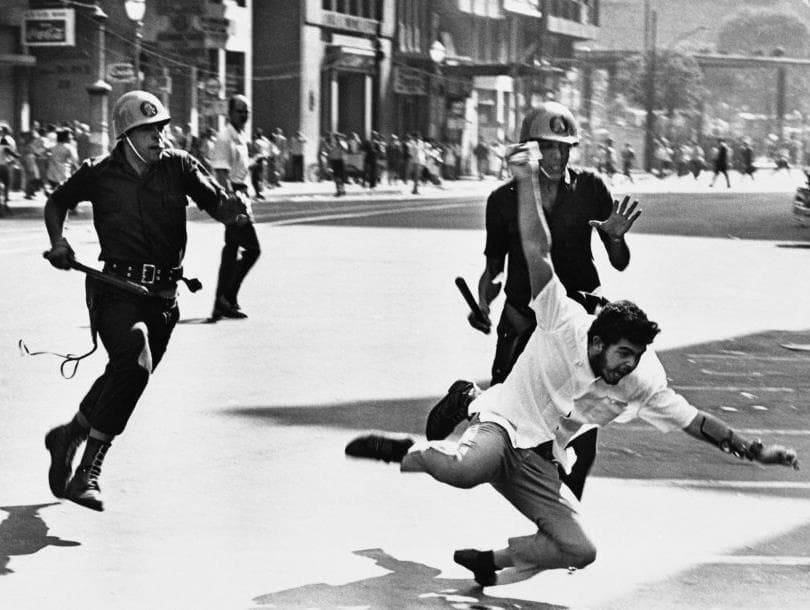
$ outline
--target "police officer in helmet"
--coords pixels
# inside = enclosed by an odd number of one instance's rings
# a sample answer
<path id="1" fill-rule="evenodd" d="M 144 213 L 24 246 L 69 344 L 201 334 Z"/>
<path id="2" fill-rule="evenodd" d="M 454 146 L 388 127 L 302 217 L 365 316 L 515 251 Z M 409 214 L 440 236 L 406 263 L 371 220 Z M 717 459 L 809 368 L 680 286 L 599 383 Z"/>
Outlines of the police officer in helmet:
<path id="1" fill-rule="evenodd" d="M 629 264 L 631 254 L 624 237 L 628 228 L 626 218 L 634 213 L 637 202 L 630 203 L 628 196 L 621 202 L 615 201 L 600 175 L 568 166 L 571 148 L 580 142 L 578 123 L 569 109 L 554 101 L 546 101 L 527 113 L 522 123 L 519 138 L 521 143 L 536 142 L 542 156 L 539 167 L 538 182 L 542 204 L 551 235 L 551 256 L 555 271 L 570 297 L 592 313 L 604 300 L 600 295 L 601 287 L 591 248 L 592 231 L 596 230 L 613 267 L 621 271 Z M 502 273 L 506 271 L 504 291 L 506 299 L 497 328 L 497 346 L 492 368 L 492 386 L 505 380 L 536 326 L 534 311 L 530 308 L 531 293 L 529 274 L 518 231 L 516 182 L 511 179 L 491 193 L 486 205 L 486 264 L 478 284 L 478 303 L 485 319 L 470 314 L 468 321 L 476 329 L 487 333 L 491 330 L 490 305 L 502 290 Z M 451 385 L 446 396 L 431 410 L 426 429 L 428 440 L 446 438 L 458 424 L 467 418 L 467 405 L 480 391 L 471 381 L 459 380 Z M 571 442 L 578 457 L 571 473 L 563 474 L 563 478 L 578 498 L 582 496 L 585 479 L 596 456 L 596 429 L 584 430 Z"/>
<path id="2" fill-rule="evenodd" d="M 148 296 L 140 296 L 91 277 L 86 280 L 86 294 L 93 340 L 99 335 L 110 359 L 103 373 L 91 386 L 70 422 L 49 430 L 44 442 L 50 454 L 49 483 L 53 495 L 101 512 L 104 506 L 98 482 L 104 458 L 114 438 L 122 433 L 151 376 L 162 357 L 179 316 L 176 297 L 187 240 L 186 221 L 187 196 L 210 215 L 225 224 L 241 223 L 245 217 L 238 201 L 229 198 L 208 172 L 188 153 L 170 148 L 163 134 L 171 116 L 158 98 L 147 91 L 131 91 L 121 96 L 114 105 L 113 118 L 117 141 L 110 153 L 85 161 L 78 170 L 50 195 L 43 214 L 51 245 L 46 257 L 54 268 L 68 270 L 74 263 L 74 253 L 63 233 L 67 213 L 83 201 L 91 202 L 104 273 L 137 282 L 148 290 Z M 84 452 L 74 474 L 73 461 L 78 448 L 86 441 Z"/>

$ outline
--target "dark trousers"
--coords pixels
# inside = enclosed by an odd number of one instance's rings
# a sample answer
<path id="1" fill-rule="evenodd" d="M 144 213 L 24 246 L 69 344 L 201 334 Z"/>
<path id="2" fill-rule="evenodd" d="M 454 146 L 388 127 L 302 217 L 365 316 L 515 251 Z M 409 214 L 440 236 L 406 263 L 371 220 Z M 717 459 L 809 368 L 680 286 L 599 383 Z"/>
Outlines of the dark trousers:
<path id="1" fill-rule="evenodd" d="M 291 159 L 292 167 L 292 180 L 298 182 L 304 182 L 304 160 L 303 155 L 292 155 Z"/>
<path id="2" fill-rule="evenodd" d="M 103 286 L 92 280 L 87 280 L 87 300 L 92 330 L 97 333 L 108 354 L 109 360 L 103 373 L 93 384 L 81 402 L 80 410 L 94 428 L 106 434 L 117 435 L 123 431 L 153 372 L 165 353 L 170 337 L 179 317 L 179 311 L 174 300 L 154 299 L 131 296 L 116 289 Z"/>
<path id="3" fill-rule="evenodd" d="M 492 385 L 503 382 L 509 374 L 517 359 L 524 349 L 532 333 L 536 327 L 533 311 L 524 312 L 507 303 L 504 307 L 497 329 L 496 353 L 492 368 Z M 597 430 L 594 428 L 573 439 L 568 445 L 574 449 L 577 459 L 569 475 L 560 470 L 560 478 L 570 488 L 577 498 L 581 499 L 586 479 L 596 458 Z"/>
<path id="4" fill-rule="evenodd" d="M 251 169 L 251 181 L 256 195 L 261 195 L 264 189 L 265 177 L 267 161 L 263 157 L 256 160 L 254 165 Z"/>
<path id="5" fill-rule="evenodd" d="M 256 232 L 252 222 L 241 226 L 231 225 L 225 227 L 225 244 L 222 251 L 216 294 L 217 297 L 222 296 L 232 304 L 238 304 L 238 293 L 244 279 L 259 257 L 261 252 Z"/>
<path id="6" fill-rule="evenodd" d="M 345 161 L 342 159 L 330 159 L 329 161 L 335 184 L 337 193 L 341 193 L 345 192 Z"/>

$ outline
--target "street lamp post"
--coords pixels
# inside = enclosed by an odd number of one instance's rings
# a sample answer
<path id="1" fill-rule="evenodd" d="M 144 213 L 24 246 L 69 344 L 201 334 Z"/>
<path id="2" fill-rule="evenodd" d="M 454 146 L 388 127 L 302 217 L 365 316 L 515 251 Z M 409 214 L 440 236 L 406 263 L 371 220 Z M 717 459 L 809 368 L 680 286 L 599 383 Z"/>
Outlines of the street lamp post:
<path id="1" fill-rule="evenodd" d="M 134 60 L 135 86 L 136 89 L 141 89 L 141 77 L 140 62 L 143 19 L 146 7 L 146 0 L 125 0 L 124 4 L 127 17 L 134 22 L 135 26 Z"/>
<path id="2" fill-rule="evenodd" d="M 90 5 L 75 3 L 71 4 L 93 9 L 92 17 L 98 25 L 97 80 L 87 88 L 91 101 L 91 123 L 89 156 L 96 156 L 106 153 L 109 144 L 108 125 L 108 95 L 112 88 L 105 80 L 106 62 L 105 31 L 105 23 L 108 17 L 97 3 Z"/>
<path id="3" fill-rule="evenodd" d="M 440 85 L 442 76 L 441 67 L 446 58 L 446 46 L 438 39 L 431 44 L 429 51 L 430 58 L 434 65 L 435 71 L 435 78 L 437 89 Z M 441 118 L 441 114 L 438 104 L 442 104 L 442 97 L 438 95 L 431 95 L 432 114 L 433 116 L 429 127 L 431 131 L 428 137 L 435 138 L 439 138 L 439 128 L 437 124 Z"/>

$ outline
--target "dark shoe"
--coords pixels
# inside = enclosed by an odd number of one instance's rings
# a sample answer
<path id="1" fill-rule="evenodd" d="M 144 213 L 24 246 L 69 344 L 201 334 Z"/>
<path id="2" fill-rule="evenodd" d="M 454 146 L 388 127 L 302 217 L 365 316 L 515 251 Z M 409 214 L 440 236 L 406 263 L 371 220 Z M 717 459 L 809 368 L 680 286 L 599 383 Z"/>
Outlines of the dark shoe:
<path id="1" fill-rule="evenodd" d="M 496 568 L 491 556 L 491 552 L 484 552 L 473 549 L 464 549 L 455 551 L 453 558 L 456 563 L 472 571 L 474 576 L 474 580 L 482 587 L 495 585 L 497 581 Z"/>
<path id="2" fill-rule="evenodd" d="M 98 483 L 97 476 L 93 476 L 91 468 L 79 468 L 70 481 L 67 488 L 66 495 L 67 499 L 93 510 L 100 511 L 104 510 L 100 489 Z"/>
<path id="3" fill-rule="evenodd" d="M 214 320 L 218 320 L 223 318 L 238 319 L 242 319 L 247 318 L 247 314 L 243 312 L 236 306 L 223 297 L 221 296 L 216 298 L 211 318 Z"/>
<path id="4" fill-rule="evenodd" d="M 79 445 L 85 440 L 87 434 L 71 428 L 75 424 L 69 423 L 57 427 L 48 432 L 45 437 L 45 445 L 51 456 L 51 462 L 48 475 L 50 489 L 55 497 L 64 499 L 66 491 L 72 472 L 72 463 Z"/>
<path id="5" fill-rule="evenodd" d="M 392 462 L 401 462 L 403 458 L 415 441 L 410 438 L 404 438 L 398 439 L 385 436 L 372 434 L 358 437 L 348 443 L 345 448 L 345 454 L 352 457 L 365 458 L 381 460 L 387 463 Z"/>
<path id="6" fill-rule="evenodd" d="M 66 498 L 78 504 L 97 511 L 103 511 L 104 507 L 98 480 L 106 453 L 110 447 L 110 443 L 91 437 L 88 441 L 79 467 L 68 484 L 66 492 Z"/>
<path id="7" fill-rule="evenodd" d="M 461 422 L 468 418 L 467 408 L 471 400 L 470 391 L 473 387 L 473 383 L 465 380 L 457 380 L 450 387 L 445 397 L 438 402 L 429 413 L 426 426 L 426 436 L 428 440 L 445 440 Z"/>

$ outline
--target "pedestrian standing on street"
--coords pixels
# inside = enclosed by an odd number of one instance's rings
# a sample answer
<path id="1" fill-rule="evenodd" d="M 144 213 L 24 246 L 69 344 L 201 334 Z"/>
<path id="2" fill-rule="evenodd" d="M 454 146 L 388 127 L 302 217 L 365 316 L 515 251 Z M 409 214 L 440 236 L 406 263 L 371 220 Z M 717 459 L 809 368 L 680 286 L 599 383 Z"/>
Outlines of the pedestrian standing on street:
<path id="1" fill-rule="evenodd" d="M 727 184 L 727 188 L 731 188 L 730 180 L 728 175 L 729 155 L 729 148 L 723 138 L 718 138 L 713 158 L 713 169 L 714 173 L 709 186 L 713 187 L 716 179 L 721 172 L 724 176 Z"/>
<path id="2" fill-rule="evenodd" d="M 275 186 L 280 186 L 280 181 L 287 181 L 289 174 L 290 151 L 288 141 L 281 127 L 277 127 L 274 131 L 272 139 L 278 149 L 278 153 L 276 156 L 276 168 L 278 175 L 278 179 Z"/>
<path id="3" fill-rule="evenodd" d="M 9 125 L 3 121 L 0 121 L 0 204 L 7 208 L 8 206 L 8 199 L 11 187 L 11 167 L 13 162 L 20 157 L 15 140 L 11 134 Z"/>
<path id="4" fill-rule="evenodd" d="M 613 268 L 622 271 L 629 265 L 630 252 L 624 236 L 625 227 L 615 222 L 616 209 L 629 203 L 627 196 L 621 204 L 614 200 L 599 174 L 567 167 L 571 147 L 579 143 L 579 130 L 573 114 L 563 105 L 550 101 L 529 113 L 523 121 L 520 137 L 521 142 L 537 141 L 543 156 L 537 176 L 543 196 L 544 213 L 552 235 L 551 255 L 557 276 L 570 297 L 578 301 L 591 314 L 600 303 L 601 284 L 591 249 L 592 234 L 595 228 Z M 488 198 L 486 209 L 486 263 L 478 284 L 478 302 L 484 320 L 471 313 L 467 319 L 472 327 L 486 333 L 491 330 L 490 305 L 500 292 L 502 275 L 506 267 L 505 302 L 497 329 L 497 341 L 490 385 L 503 384 L 538 324 L 530 304 L 531 296 L 530 276 L 516 221 L 518 209 L 518 184 L 514 179 L 495 190 Z M 596 457 L 597 431 L 594 427 L 571 440 L 577 457 L 575 468 L 562 479 L 580 499 L 586 478 Z M 449 403 L 466 412 L 466 405 L 480 392 L 471 381 L 457 380 L 438 405 Z M 453 430 L 429 419 L 426 434 L 429 440 L 445 439 Z"/>
<path id="5" fill-rule="evenodd" d="M 176 286 L 182 275 L 182 261 L 186 248 L 186 196 L 190 196 L 207 213 L 223 223 L 236 223 L 244 219 L 237 201 L 231 200 L 203 167 L 185 152 L 168 149 L 163 132 L 171 117 L 158 98 L 144 91 L 130 91 L 119 98 L 112 113 L 118 142 L 109 154 L 84 161 L 80 168 L 52 193 L 45 204 L 44 219 L 52 247 L 45 256 L 55 268 L 70 269 L 75 256 L 63 233 L 67 213 L 83 201 L 91 201 L 105 274 L 126 278 L 147 288 L 149 296 L 135 295 L 88 276 L 85 284 L 93 343 L 99 335 L 110 359 L 102 375 L 93 383 L 72 420 L 49 431 L 44 440 L 50 455 L 49 484 L 53 494 L 100 512 L 104 506 L 98 482 L 103 461 L 114 438 L 122 433 L 140 397 L 164 353 L 179 315 L 176 299 Z M 73 459 L 83 441 L 88 441 L 79 465 L 72 477 Z"/>
<path id="6" fill-rule="evenodd" d="M 693 141 L 692 146 L 690 164 L 690 170 L 695 180 L 697 180 L 705 166 L 705 155 L 703 147 L 696 141 Z"/>
<path id="7" fill-rule="evenodd" d="M 271 141 L 264 134 L 262 128 L 256 128 L 252 148 L 251 180 L 256 198 L 259 199 L 263 196 L 264 187 L 267 182 L 267 168 L 268 162 L 271 152 Z"/>
<path id="8" fill-rule="evenodd" d="M 394 184 L 400 179 L 402 171 L 401 167 L 402 163 L 402 144 L 396 134 L 391 134 L 386 146 L 387 168 L 387 182 L 389 185 Z"/>
<path id="9" fill-rule="evenodd" d="M 376 132 L 372 132 L 370 137 L 362 141 L 360 146 L 363 154 L 363 182 L 371 189 L 376 188 L 377 182 L 377 173 L 378 151 L 375 145 Z"/>
<path id="10" fill-rule="evenodd" d="M 489 159 L 490 149 L 482 136 L 472 152 L 476 159 L 479 180 L 483 180 L 485 176 L 489 173 Z"/>
<path id="11" fill-rule="evenodd" d="M 624 176 L 632 183 L 635 183 L 631 173 L 635 163 L 635 151 L 631 144 L 626 142 L 621 154 L 622 158 L 622 171 Z"/>
<path id="12" fill-rule="evenodd" d="M 756 169 L 754 165 L 754 152 L 749 138 L 745 138 L 741 150 L 740 148 L 741 168 L 744 176 L 749 176 L 753 182 L 754 179 L 754 173 Z"/>
<path id="13" fill-rule="evenodd" d="M 62 128 L 57 131 L 57 143 L 51 150 L 48 166 L 47 179 L 50 190 L 54 190 L 61 184 L 78 168 L 79 164 L 77 153 L 72 138 L 72 130 L 69 128 Z"/>
<path id="14" fill-rule="evenodd" d="M 243 281 L 260 256 L 260 246 L 253 222 L 250 220 L 238 225 L 232 224 L 225 227 L 225 243 L 222 252 L 215 299 L 211 320 L 216 321 L 222 318 L 242 319 L 248 317 L 241 309 L 238 296 Z M 247 98 L 242 95 L 234 95 L 228 100 L 228 124 L 218 135 L 212 163 L 217 181 L 226 190 L 227 194 L 241 197 L 245 203 L 248 219 L 250 215 L 247 181 L 249 168 L 249 138 L 245 130 L 250 111 Z"/>
<path id="15" fill-rule="evenodd" d="M 423 178 L 423 173 L 427 159 L 426 154 L 426 145 L 420 133 L 413 133 L 407 143 L 408 162 L 409 166 L 408 171 L 409 175 L 413 180 L 412 194 L 419 194 L 418 188 Z"/>
<path id="16" fill-rule="evenodd" d="M 688 435 L 744 459 L 799 468 L 796 450 L 746 439 L 713 415 L 696 408 L 668 387 L 666 372 L 650 346 L 660 329 L 638 306 L 626 300 L 609 304 L 594 317 L 568 297 L 551 261 L 551 236 L 544 215 L 542 187 L 537 187 L 535 158 L 527 147 L 511 157 L 518 190 L 517 224 L 530 275 L 531 305 L 539 324 L 514 369 L 503 383 L 493 386 L 469 405 L 474 421 L 457 443 L 442 441 L 415 442 L 412 438 L 378 434 L 359 436 L 347 444 L 344 452 L 349 456 L 399 463 L 401 472 L 425 472 L 439 481 L 465 490 L 488 482 L 538 528 L 534 534 L 510 538 L 506 547 L 498 550 L 461 549 L 454 552 L 454 561 L 470 570 L 479 586 L 515 583 L 548 569 L 584 568 L 596 560 L 597 549 L 586 529 L 579 502 L 559 478 L 558 465 L 567 468 L 566 442 L 583 425 L 606 425 L 620 416 L 639 418 L 663 431 L 682 429 Z M 634 205 L 621 205 L 611 217 L 611 232 L 625 233 L 639 215 Z"/>
<path id="17" fill-rule="evenodd" d="M 604 148 L 603 167 L 603 171 L 606 175 L 612 185 L 613 177 L 617 173 L 616 167 L 616 152 L 614 146 L 613 138 L 608 137 L 605 141 Z"/>
<path id="18" fill-rule="evenodd" d="M 292 180 L 296 182 L 304 182 L 304 149 L 307 139 L 299 129 L 289 141 L 289 146 L 291 158 L 291 166 Z"/>
<path id="19" fill-rule="evenodd" d="M 347 153 L 347 146 L 343 134 L 333 132 L 329 137 L 327 141 L 327 157 L 336 189 L 335 194 L 336 197 L 342 196 L 346 194 L 345 187 L 346 176 L 345 167 L 345 156 Z"/>

